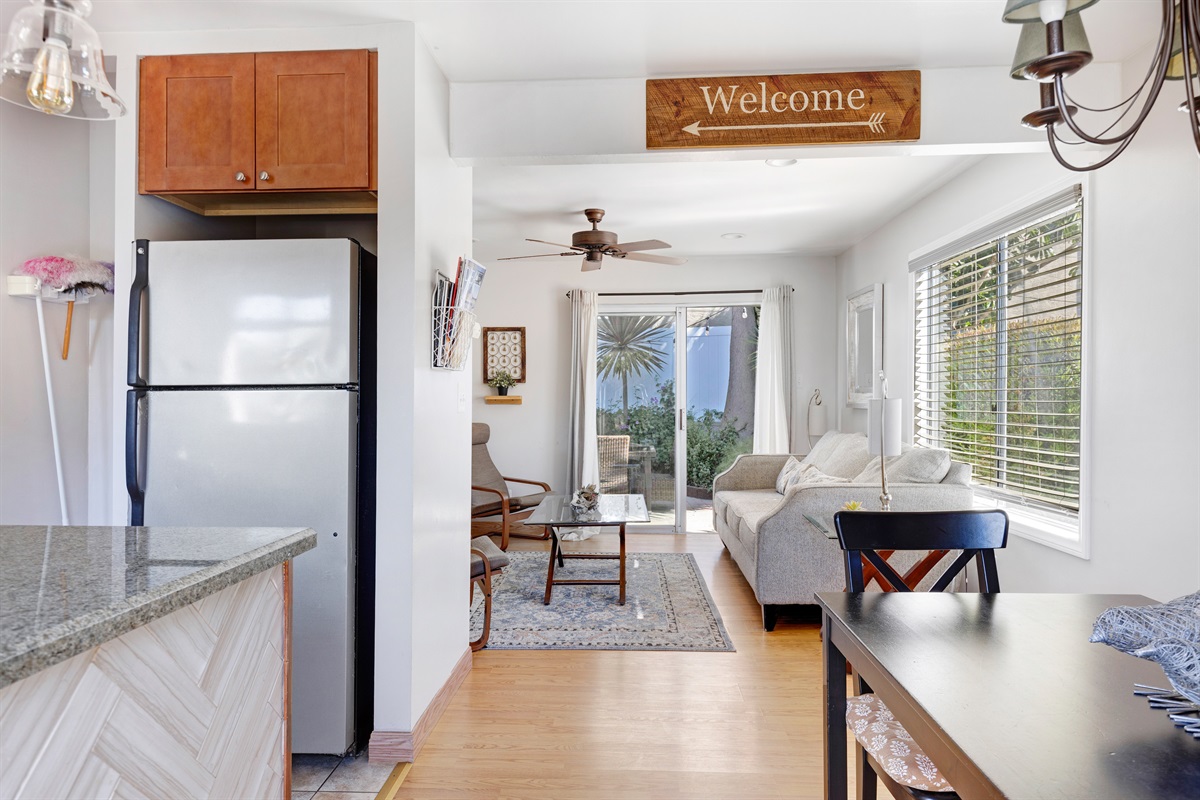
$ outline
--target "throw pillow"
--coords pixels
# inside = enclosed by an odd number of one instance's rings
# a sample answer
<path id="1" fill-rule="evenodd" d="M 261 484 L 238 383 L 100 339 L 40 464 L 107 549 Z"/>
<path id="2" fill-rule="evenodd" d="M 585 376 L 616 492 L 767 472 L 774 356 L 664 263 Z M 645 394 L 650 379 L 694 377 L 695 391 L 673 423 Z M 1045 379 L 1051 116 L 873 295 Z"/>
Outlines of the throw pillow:
<path id="1" fill-rule="evenodd" d="M 949 472 L 951 461 L 949 450 L 937 448 L 914 447 L 898 456 L 889 458 L 887 462 L 888 480 L 898 483 L 940 483 Z M 854 479 L 853 483 L 878 483 L 880 476 L 880 468 L 879 457 L 875 457 Z"/>
<path id="2" fill-rule="evenodd" d="M 857 741 L 894 780 L 903 785 L 929 792 L 953 792 L 952 788 L 930 759 L 893 715 L 883 702 L 873 694 L 847 697 L 846 722 Z"/>
<path id="3" fill-rule="evenodd" d="M 848 483 L 849 479 L 824 473 L 812 464 L 801 464 L 799 468 L 792 473 L 786 486 L 785 493 L 797 486 L 802 485 L 837 483 Z"/>
<path id="4" fill-rule="evenodd" d="M 785 463 L 777 476 L 775 484 L 776 491 L 780 494 L 784 494 L 790 477 L 801 465 L 801 462 L 791 455 Z"/>

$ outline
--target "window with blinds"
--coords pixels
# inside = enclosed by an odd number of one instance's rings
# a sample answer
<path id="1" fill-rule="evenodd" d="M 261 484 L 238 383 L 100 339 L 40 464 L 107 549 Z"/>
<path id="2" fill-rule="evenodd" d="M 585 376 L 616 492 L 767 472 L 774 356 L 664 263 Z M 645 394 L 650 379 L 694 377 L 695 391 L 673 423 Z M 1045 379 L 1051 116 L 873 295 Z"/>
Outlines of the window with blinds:
<path id="1" fill-rule="evenodd" d="M 1081 189 L 1077 186 L 913 262 L 916 323 L 914 394 L 914 435 L 918 444 L 950 449 L 956 460 L 970 463 L 982 493 L 1045 512 L 1077 517 L 1080 503 L 1083 291 L 1082 248 L 1083 217 Z"/>

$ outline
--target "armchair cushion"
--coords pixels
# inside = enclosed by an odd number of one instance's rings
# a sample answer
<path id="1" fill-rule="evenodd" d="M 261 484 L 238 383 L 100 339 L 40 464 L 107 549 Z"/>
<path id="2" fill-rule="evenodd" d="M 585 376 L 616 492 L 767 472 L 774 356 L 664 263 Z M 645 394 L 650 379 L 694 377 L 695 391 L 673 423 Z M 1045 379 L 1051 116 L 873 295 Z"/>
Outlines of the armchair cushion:
<path id="1" fill-rule="evenodd" d="M 917 789 L 935 792 L 952 792 L 953 788 L 940 773 L 932 761 L 891 713 L 882 700 L 871 693 L 847 698 L 847 724 L 858 742 L 895 782 Z"/>
<path id="2" fill-rule="evenodd" d="M 487 566 L 493 571 L 501 569 L 510 563 L 509 557 L 487 537 L 481 537 L 472 541 L 471 545 L 472 549 L 482 552 L 487 558 Z M 471 556 L 471 577 L 478 577 L 484 574 L 485 570 L 484 558 L 473 552 Z"/>
<path id="3" fill-rule="evenodd" d="M 502 502 L 500 498 L 489 492 L 483 492 L 473 491 L 473 501 L 476 496 L 491 498 L 490 502 L 473 503 L 471 511 L 473 517 L 488 516 L 502 513 Z M 548 492 L 540 492 L 532 494 L 509 498 L 509 512 L 514 512 L 535 507 L 547 496 Z"/>

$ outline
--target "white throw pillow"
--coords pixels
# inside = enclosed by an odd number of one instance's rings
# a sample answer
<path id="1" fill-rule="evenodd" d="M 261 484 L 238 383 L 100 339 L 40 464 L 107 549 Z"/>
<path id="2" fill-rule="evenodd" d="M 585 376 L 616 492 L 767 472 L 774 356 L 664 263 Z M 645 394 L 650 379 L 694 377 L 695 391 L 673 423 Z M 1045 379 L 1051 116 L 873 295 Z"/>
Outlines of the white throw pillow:
<path id="1" fill-rule="evenodd" d="M 948 449 L 915 447 L 898 456 L 889 458 L 887 462 L 888 480 L 898 483 L 940 483 L 949 472 L 951 459 Z M 876 457 L 854 478 L 853 483 L 877 483 L 880 478 L 880 458 Z"/>
<path id="2" fill-rule="evenodd" d="M 793 456 L 790 456 L 783 466 L 778 475 L 775 484 L 776 491 L 780 494 L 784 494 L 790 477 L 801 466 L 801 462 Z"/>
<path id="3" fill-rule="evenodd" d="M 799 485 L 825 484 L 832 483 L 849 483 L 849 479 L 824 473 L 812 464 L 803 464 L 793 472 L 786 486 L 786 490 L 790 490 Z"/>

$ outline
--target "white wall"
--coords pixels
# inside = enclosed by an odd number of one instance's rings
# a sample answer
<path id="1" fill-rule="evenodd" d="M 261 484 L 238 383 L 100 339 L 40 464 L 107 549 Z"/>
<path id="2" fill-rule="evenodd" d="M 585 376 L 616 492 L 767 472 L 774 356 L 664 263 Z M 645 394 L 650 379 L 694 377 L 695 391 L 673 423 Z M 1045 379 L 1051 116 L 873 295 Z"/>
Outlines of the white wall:
<path id="1" fill-rule="evenodd" d="M 512 476 L 546 481 L 561 490 L 567 477 L 566 444 L 568 424 L 570 348 L 570 301 L 564 296 L 572 288 L 586 288 L 601 292 L 760 289 L 786 284 L 793 286 L 794 363 L 793 450 L 807 452 L 806 403 L 814 388 L 821 388 L 823 397 L 830 397 L 836 382 L 834 323 L 836 311 L 835 270 L 833 258 L 788 256 L 693 257 L 683 266 L 659 266 L 607 259 L 599 272 L 580 273 L 578 260 L 495 262 L 490 254 L 478 254 L 488 268 L 477 309 L 480 326 L 526 327 L 528 380 L 509 391 L 522 396 L 522 405 L 486 405 L 482 398 L 493 392 L 483 383 L 479 344 L 473 347 L 469 375 L 474 397 L 474 421 L 489 423 L 492 429 L 489 449 L 502 472 Z M 677 300 L 700 303 L 709 302 L 702 296 L 693 298 L 644 298 L 650 303 L 671 304 Z M 638 298 L 601 298 L 601 302 L 634 303 Z"/>
<path id="2" fill-rule="evenodd" d="M 1175 112 L 1177 87 L 1168 87 L 1138 139 L 1117 161 L 1092 175 L 1086 232 L 1086 326 L 1088 339 L 1085 437 L 1088 455 L 1084 513 L 1092 554 L 1088 561 L 1014 536 L 999 565 L 1006 591 L 1135 592 L 1164 599 L 1194 591 L 1200 583 L 1200 469 L 1195 454 L 1200 446 L 1197 398 L 1200 393 L 1200 225 L 1200 169 L 1184 117 Z M 990 156 L 838 258 L 838 298 L 874 281 L 886 284 L 885 364 L 893 394 L 912 398 L 912 305 L 907 263 L 911 253 L 1045 187 L 1068 180 L 1070 175 L 1047 156 Z M 861 411 L 842 408 L 842 429 L 863 430 L 866 422 Z M 838 316 L 839 353 L 844 355 L 844 308 Z M 839 357 L 839 397 L 845 386 L 844 368 Z M 911 420 L 905 420 L 905 436 L 911 436 Z"/>
<path id="3" fill-rule="evenodd" d="M 118 56 L 117 89 L 132 113 L 115 124 L 113 220 L 118 289 L 112 329 L 125 331 L 132 258 L 126 243 L 136 238 L 251 238 L 295 234 L 304 221 L 213 220 L 199 217 L 155 198 L 136 195 L 137 72 L 122 66 L 150 54 L 373 48 L 379 50 L 379 181 L 381 185 L 377 235 L 373 225 L 347 220 L 320 224 L 321 235 L 355 235 L 378 254 L 380 275 L 378 483 L 376 730 L 410 732 L 467 647 L 466 588 L 468 557 L 469 413 L 462 373 L 434 373 L 429 367 L 429 294 L 434 268 L 448 269 L 470 245 L 470 172 L 455 166 L 448 157 L 448 87 L 408 22 L 345 28 L 105 34 L 106 53 Z M 126 521 L 122 450 L 125 355 L 118 343 L 112 358 L 113 409 L 106 429 L 114 447 L 107 475 L 115 523 Z"/>
<path id="4" fill-rule="evenodd" d="M 28 258 L 52 255 L 89 256 L 89 124 L 80 120 L 53 118 L 0 101 L 0 274 L 10 275 Z M 0 287 L 0 523 L 60 524 L 61 520 L 35 305 L 29 298 L 11 297 Z M 87 449 L 88 436 L 89 304 L 75 304 L 69 360 L 61 361 L 66 305 L 43 303 L 69 518 L 76 525 L 86 521 L 88 505 Z"/>

